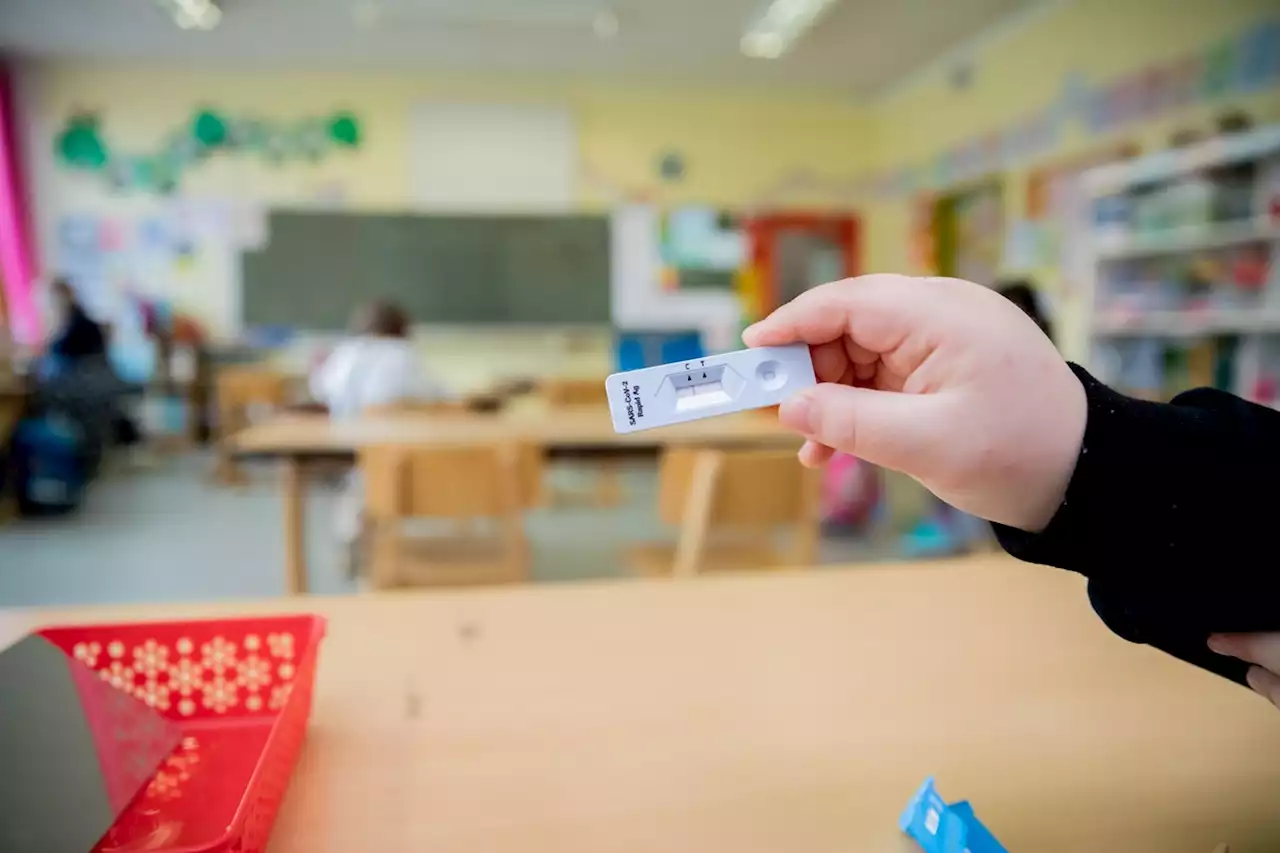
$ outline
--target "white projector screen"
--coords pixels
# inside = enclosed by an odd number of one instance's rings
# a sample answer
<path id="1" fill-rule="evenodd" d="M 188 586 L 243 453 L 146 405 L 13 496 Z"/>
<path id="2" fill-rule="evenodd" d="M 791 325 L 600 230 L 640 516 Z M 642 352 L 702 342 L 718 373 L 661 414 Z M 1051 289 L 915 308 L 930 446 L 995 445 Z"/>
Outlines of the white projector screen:
<path id="1" fill-rule="evenodd" d="M 410 181 L 417 208 L 426 211 L 462 213 L 545 213 L 572 211 L 577 183 L 578 141 L 574 119 L 567 109 L 543 106 L 451 103 L 424 103 L 414 106 L 410 121 Z"/>

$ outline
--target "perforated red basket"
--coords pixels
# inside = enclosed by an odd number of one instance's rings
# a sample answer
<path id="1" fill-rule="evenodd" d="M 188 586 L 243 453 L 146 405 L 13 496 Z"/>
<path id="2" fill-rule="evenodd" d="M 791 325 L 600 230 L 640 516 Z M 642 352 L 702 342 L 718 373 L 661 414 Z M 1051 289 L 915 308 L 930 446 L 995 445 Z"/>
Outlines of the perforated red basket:
<path id="1" fill-rule="evenodd" d="M 305 735 L 311 705 L 319 644 L 326 624 L 319 616 L 304 615 L 226 620 L 56 627 L 37 633 L 98 672 L 104 681 L 141 699 L 182 727 L 184 739 L 99 843 L 96 853 L 120 853 L 145 850 L 169 853 L 257 853 L 264 851 Z"/>

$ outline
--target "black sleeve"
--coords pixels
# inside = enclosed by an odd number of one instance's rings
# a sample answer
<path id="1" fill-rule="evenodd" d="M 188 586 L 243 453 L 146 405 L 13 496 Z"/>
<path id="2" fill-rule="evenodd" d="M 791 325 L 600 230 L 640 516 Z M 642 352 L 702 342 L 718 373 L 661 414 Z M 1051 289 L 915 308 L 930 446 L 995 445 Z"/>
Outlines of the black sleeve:
<path id="1" fill-rule="evenodd" d="M 1072 365 L 1088 396 L 1087 426 L 1076 466 L 1063 503 L 1047 527 L 1036 535 L 995 524 L 1000 545 L 1018 559 L 1069 569 L 1089 578 L 1089 596 L 1097 613 L 1113 631 L 1131 641 L 1148 644 L 1243 684 L 1248 664 L 1210 652 L 1204 643 L 1211 632 L 1280 631 L 1280 601 L 1276 553 L 1280 540 L 1280 504 L 1274 493 L 1280 482 L 1280 413 L 1219 391 L 1202 389 L 1181 394 L 1168 405 L 1130 399 L 1104 386 L 1076 365 Z"/>

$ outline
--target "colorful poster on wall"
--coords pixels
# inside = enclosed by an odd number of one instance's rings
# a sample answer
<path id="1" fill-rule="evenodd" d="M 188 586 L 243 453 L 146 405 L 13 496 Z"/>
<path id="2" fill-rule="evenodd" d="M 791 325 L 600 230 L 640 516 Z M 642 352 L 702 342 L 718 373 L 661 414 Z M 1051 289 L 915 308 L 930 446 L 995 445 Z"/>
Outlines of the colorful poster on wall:
<path id="1" fill-rule="evenodd" d="M 1041 257 L 1038 266 L 1045 269 L 1058 268 L 1061 288 L 1069 290 L 1081 280 L 1087 268 L 1087 254 L 1076 249 L 1086 238 L 1087 201 L 1080 184 L 1080 176 L 1089 169 L 1130 158 L 1140 153 L 1139 145 L 1131 142 L 1122 142 L 1099 147 L 1076 156 L 1060 159 L 1030 173 L 1027 182 L 1026 210 L 1028 219 L 1039 224 L 1041 229 Z"/>
<path id="2" fill-rule="evenodd" d="M 1056 259 L 1055 233 L 1044 223 L 1024 219 L 1011 222 L 1007 227 L 1000 267 L 1004 275 L 1030 275 L 1052 264 Z"/>
<path id="3" fill-rule="evenodd" d="M 660 252 L 664 269 L 664 285 L 672 289 L 706 288 L 731 290 L 735 288 L 738 275 L 748 262 L 747 237 L 737 218 L 730 214 L 707 207 L 682 207 L 665 212 L 660 218 Z"/>
<path id="4" fill-rule="evenodd" d="M 997 276 L 1004 248 L 1005 226 L 1002 186 L 998 183 L 991 183 L 954 196 L 954 275 L 971 281 L 994 283 Z"/>
<path id="5" fill-rule="evenodd" d="M 101 322 L 112 322 L 119 312 L 120 297 L 112 280 L 120 274 L 119 264 L 111 258 L 115 252 L 106 250 L 114 238 L 104 239 L 116 226 L 116 222 L 109 225 L 100 217 L 89 214 L 75 214 L 62 217 L 56 226 L 55 268 L 69 281 L 87 312 Z M 52 308 L 46 304 L 43 309 L 47 312 Z"/>
<path id="6" fill-rule="evenodd" d="M 911 206 L 910 243 L 910 260 L 913 270 L 921 274 L 930 275 L 938 275 L 937 240 L 935 225 L 935 206 L 937 201 L 933 194 L 925 193 L 916 197 Z"/>

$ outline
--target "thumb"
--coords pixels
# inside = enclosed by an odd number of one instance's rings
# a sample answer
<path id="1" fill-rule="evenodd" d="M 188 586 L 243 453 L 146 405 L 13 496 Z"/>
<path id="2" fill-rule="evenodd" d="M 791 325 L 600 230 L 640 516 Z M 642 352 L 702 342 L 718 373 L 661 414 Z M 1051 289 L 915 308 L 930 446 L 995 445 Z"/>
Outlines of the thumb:
<path id="1" fill-rule="evenodd" d="M 819 443 L 875 464 L 913 475 L 927 475 L 931 459 L 937 455 L 937 448 L 945 444 L 945 438 L 938 433 L 941 420 L 935 416 L 936 398 L 932 396 L 874 390 L 824 382 L 797 395 L 781 405 L 779 416 L 784 425 Z"/>

